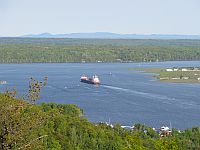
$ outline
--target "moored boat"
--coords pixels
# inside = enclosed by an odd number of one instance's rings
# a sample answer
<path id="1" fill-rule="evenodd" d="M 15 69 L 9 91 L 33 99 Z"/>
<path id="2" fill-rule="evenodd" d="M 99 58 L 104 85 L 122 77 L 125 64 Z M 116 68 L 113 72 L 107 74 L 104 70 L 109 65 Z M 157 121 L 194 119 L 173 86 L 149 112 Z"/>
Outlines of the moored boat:
<path id="1" fill-rule="evenodd" d="M 7 84 L 7 81 L 0 81 L 0 84 Z"/>
<path id="2" fill-rule="evenodd" d="M 93 75 L 93 77 L 91 78 L 88 77 L 84 75 L 82 76 L 81 77 L 80 81 L 85 83 L 92 84 L 100 84 L 100 81 L 97 75 Z"/>

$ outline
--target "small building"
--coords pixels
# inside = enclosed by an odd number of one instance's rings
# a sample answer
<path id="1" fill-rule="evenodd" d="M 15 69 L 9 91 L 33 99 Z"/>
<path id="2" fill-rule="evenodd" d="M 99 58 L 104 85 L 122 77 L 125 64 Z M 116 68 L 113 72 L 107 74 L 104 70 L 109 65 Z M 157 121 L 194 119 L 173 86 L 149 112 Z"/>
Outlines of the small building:
<path id="1" fill-rule="evenodd" d="M 170 79 L 175 80 L 179 80 L 181 78 L 179 77 L 173 77 Z"/>
<path id="2" fill-rule="evenodd" d="M 165 126 L 162 126 L 160 129 L 160 136 L 163 137 L 170 136 L 172 132 L 169 127 Z"/>
<path id="3" fill-rule="evenodd" d="M 166 71 L 168 72 L 172 72 L 174 70 L 170 68 L 167 68 Z"/>
<path id="4" fill-rule="evenodd" d="M 178 71 L 178 68 L 174 68 L 173 71 Z"/>
<path id="5" fill-rule="evenodd" d="M 182 79 L 186 80 L 190 78 L 188 77 L 182 77 Z"/>
<path id="6" fill-rule="evenodd" d="M 188 69 L 184 68 L 182 68 L 181 71 L 188 71 Z"/>
<path id="7" fill-rule="evenodd" d="M 121 128 L 129 130 L 133 130 L 134 128 L 134 126 L 121 126 Z"/>
<path id="8" fill-rule="evenodd" d="M 162 131 L 169 131 L 169 127 L 165 126 L 163 126 L 159 129 Z"/>

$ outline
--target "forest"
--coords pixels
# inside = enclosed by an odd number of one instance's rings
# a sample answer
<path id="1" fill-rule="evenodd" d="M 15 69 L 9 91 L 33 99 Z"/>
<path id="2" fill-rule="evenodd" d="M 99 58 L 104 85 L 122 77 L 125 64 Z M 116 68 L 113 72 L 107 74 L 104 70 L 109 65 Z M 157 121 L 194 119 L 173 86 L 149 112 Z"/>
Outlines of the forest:
<path id="1" fill-rule="evenodd" d="M 167 61 L 175 61 L 196 60 L 200 60 L 200 40 L 151 40 L 145 39 L 141 40 L 133 39 L 134 40 L 128 39 L 68 39 L 62 38 L 58 39 L 48 38 L 0 38 L 0 63 L 55 63 L 78 62 L 144 62 Z"/>
<path id="2" fill-rule="evenodd" d="M 39 150 L 43 149 L 54 150 L 60 150 L 64 149 L 69 150 L 100 150 L 104 149 L 111 150 L 142 150 L 146 149 L 159 150 L 177 150 L 200 149 L 200 127 L 194 127 L 190 129 L 185 129 L 184 131 L 180 131 L 173 129 L 171 135 L 162 137 L 150 127 L 140 124 L 135 124 L 133 129 L 131 130 L 121 128 L 120 124 L 116 124 L 112 127 L 104 123 L 99 123 L 95 124 L 90 122 L 83 116 L 84 112 L 75 105 L 71 104 L 44 103 L 37 105 L 33 104 L 27 101 L 16 98 L 9 93 L 1 93 L 0 96 L 0 149 L 4 150 L 13 149 Z"/>

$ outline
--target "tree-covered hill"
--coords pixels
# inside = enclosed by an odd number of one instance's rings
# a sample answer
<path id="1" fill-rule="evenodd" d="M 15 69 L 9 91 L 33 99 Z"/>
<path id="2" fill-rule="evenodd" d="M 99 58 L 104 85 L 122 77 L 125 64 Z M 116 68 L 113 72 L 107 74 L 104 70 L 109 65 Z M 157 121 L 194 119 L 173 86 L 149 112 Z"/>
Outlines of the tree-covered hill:
<path id="1" fill-rule="evenodd" d="M 138 149 L 136 150 L 151 149 L 161 150 L 172 149 L 176 150 L 179 149 L 183 150 L 190 149 L 200 149 L 200 128 L 198 127 L 186 130 L 181 133 L 174 129 L 172 133 L 172 136 L 162 137 L 151 128 L 147 126 L 136 124 L 134 130 L 127 130 L 120 127 L 120 125 L 115 125 L 113 128 L 103 123 L 95 124 L 88 122 L 87 119 L 83 118 L 82 110 L 75 105 L 57 104 L 53 103 L 37 105 L 33 105 L 27 102 L 12 97 L 6 94 L 0 94 L 0 149 L 4 150 L 13 149 L 39 150 L 43 149 L 54 150 L 59 150 L 63 149 L 68 150 L 126 150 Z"/>
<path id="2" fill-rule="evenodd" d="M 0 63 L 38 63 L 53 62 L 57 63 L 62 62 L 138 62 L 163 61 L 196 60 L 200 60 L 200 40 L 141 40 L 133 39 L 135 40 L 127 39 L 67 39 L 35 38 L 0 38 Z"/>

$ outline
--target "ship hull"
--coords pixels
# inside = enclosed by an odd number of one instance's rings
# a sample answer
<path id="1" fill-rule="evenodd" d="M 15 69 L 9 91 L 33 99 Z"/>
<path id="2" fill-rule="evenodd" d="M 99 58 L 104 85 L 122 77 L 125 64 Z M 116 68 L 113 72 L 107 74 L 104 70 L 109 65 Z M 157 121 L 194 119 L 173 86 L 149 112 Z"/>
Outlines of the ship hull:
<path id="1" fill-rule="evenodd" d="M 100 84 L 98 83 L 97 83 L 91 80 L 87 80 L 81 79 L 81 82 L 89 84 Z"/>

